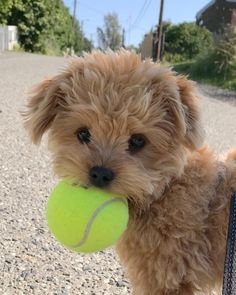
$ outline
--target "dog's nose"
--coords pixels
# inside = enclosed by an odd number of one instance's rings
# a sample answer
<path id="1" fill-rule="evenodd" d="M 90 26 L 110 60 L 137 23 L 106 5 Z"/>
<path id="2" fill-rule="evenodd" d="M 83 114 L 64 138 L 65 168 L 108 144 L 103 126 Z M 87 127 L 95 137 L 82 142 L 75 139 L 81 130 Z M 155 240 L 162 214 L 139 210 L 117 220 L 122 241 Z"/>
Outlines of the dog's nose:
<path id="1" fill-rule="evenodd" d="M 92 184 L 98 187 L 104 187 L 108 185 L 114 178 L 114 174 L 112 170 L 111 169 L 100 166 L 94 166 L 96 167 L 92 167 L 90 171 L 90 180 Z"/>

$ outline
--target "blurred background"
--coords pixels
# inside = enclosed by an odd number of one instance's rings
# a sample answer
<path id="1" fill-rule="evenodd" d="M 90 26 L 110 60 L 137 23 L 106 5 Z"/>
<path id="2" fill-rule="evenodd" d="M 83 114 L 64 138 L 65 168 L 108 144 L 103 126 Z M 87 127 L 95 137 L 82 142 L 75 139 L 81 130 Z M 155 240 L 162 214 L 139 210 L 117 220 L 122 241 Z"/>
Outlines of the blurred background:
<path id="1" fill-rule="evenodd" d="M 48 55 L 80 55 L 84 51 L 89 51 L 96 47 L 103 50 L 109 48 L 116 50 L 122 47 L 141 53 L 142 58 L 150 57 L 154 60 L 159 60 L 170 63 L 179 72 L 189 74 L 192 79 L 236 90 L 235 72 L 236 64 L 236 0 L 200 0 L 190 1 L 186 0 L 176 1 L 167 0 L 155 1 L 151 0 L 113 1 L 104 0 L 100 1 L 92 0 L 85 1 L 67 0 L 0 0 L 0 51 L 8 50 L 36 52 Z"/>
<path id="2" fill-rule="evenodd" d="M 236 84 L 234 77 L 236 50 L 236 0 L 200 0 L 190 1 L 186 0 L 176 1 L 167 0 L 155 1 L 151 0 L 113 1 L 106 0 L 100 1 L 91 0 L 87 1 L 69 0 L 0 0 L 0 51 L 9 50 L 34 52 L 49 55 L 79 55 L 84 51 L 89 51 L 96 47 L 103 50 L 109 48 L 116 50 L 122 47 L 134 50 L 141 54 L 142 58 L 148 57 L 170 63 L 177 71 L 189 74 L 192 78 L 201 82 L 207 82 L 231 89 L 236 89 Z"/>

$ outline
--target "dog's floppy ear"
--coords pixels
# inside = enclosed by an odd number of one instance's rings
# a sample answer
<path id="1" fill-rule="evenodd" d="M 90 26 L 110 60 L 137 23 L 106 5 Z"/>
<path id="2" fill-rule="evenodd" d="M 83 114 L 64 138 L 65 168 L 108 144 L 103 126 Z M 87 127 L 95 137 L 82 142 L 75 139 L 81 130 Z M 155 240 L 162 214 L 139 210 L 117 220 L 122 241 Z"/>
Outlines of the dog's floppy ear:
<path id="1" fill-rule="evenodd" d="M 26 107 L 26 111 L 22 113 L 25 121 L 24 123 L 25 127 L 29 133 L 31 138 L 32 142 L 36 144 L 39 143 L 44 133 L 48 130 L 52 123 L 57 113 L 58 109 L 60 105 L 60 100 L 63 100 L 64 95 L 60 87 L 57 77 L 50 79 L 46 79 L 40 83 L 33 89 L 32 94 L 30 98 Z"/>
<path id="2" fill-rule="evenodd" d="M 177 83 L 179 90 L 180 97 L 184 112 L 184 116 L 185 120 L 186 128 L 184 139 L 184 145 L 192 150 L 199 148 L 202 144 L 204 139 L 204 131 L 201 125 L 200 118 L 198 102 L 198 98 L 194 90 L 193 83 L 183 76 L 177 76 Z"/>

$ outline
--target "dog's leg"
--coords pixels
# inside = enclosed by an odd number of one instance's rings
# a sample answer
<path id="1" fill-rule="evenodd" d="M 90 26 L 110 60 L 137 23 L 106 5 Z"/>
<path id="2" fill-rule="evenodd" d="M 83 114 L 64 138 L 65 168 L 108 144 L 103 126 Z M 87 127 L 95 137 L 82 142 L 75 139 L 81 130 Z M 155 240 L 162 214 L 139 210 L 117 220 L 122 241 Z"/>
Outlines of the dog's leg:
<path id="1" fill-rule="evenodd" d="M 174 291 L 169 291 L 160 293 L 160 295 L 194 295 L 194 289 L 192 285 L 190 284 L 183 284 L 185 285 L 181 285 L 179 289 Z"/>
<path id="2" fill-rule="evenodd" d="M 180 285 L 178 289 L 172 290 L 165 289 L 159 290 L 155 288 L 155 290 L 150 290 L 150 286 L 142 286 L 142 288 L 140 288 L 136 289 L 134 284 L 134 290 L 133 295 L 194 295 L 195 293 L 195 289 L 190 282 L 189 284 L 184 284 Z"/>

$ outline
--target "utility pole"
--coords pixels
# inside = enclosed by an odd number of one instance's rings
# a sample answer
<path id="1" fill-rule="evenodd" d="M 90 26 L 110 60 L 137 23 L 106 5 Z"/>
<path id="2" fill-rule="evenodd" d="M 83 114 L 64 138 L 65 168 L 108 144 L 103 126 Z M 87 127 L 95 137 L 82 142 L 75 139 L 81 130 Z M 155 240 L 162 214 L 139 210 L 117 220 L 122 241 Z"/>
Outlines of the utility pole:
<path id="1" fill-rule="evenodd" d="M 77 0 L 74 0 L 73 16 L 73 20 L 72 23 L 74 35 L 74 40 L 73 40 L 75 43 L 75 38 L 76 24 L 76 14 Z M 71 49 L 71 54 L 73 53 L 74 55 L 74 49 L 72 44 Z"/>
<path id="2" fill-rule="evenodd" d="M 122 34 L 122 47 L 125 48 L 125 30 L 123 27 Z"/>
<path id="3" fill-rule="evenodd" d="M 74 0 L 74 4 L 73 15 L 73 29 L 75 30 L 76 15 L 76 14 L 77 0 Z"/>
<path id="4" fill-rule="evenodd" d="M 161 61 L 162 59 L 161 53 L 162 45 L 162 26 L 163 12 L 164 4 L 164 0 L 160 0 L 160 6 L 159 23 L 157 29 L 157 61 Z"/>
<path id="5" fill-rule="evenodd" d="M 81 51 L 83 51 L 84 45 L 84 35 L 83 30 L 84 22 L 82 19 L 81 24 L 81 32 L 82 36 L 81 41 Z"/>

